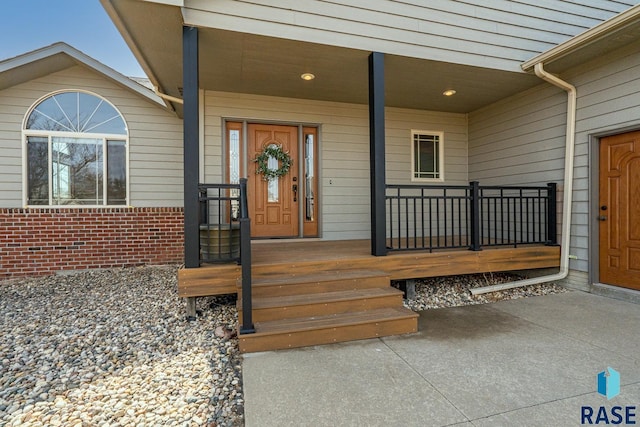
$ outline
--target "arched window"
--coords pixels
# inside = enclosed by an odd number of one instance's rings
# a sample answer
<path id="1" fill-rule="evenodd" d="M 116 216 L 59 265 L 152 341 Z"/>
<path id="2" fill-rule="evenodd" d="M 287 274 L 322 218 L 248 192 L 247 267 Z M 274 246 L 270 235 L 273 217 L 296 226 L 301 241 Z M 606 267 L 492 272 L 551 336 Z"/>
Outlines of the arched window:
<path id="1" fill-rule="evenodd" d="M 112 104 L 97 95 L 78 91 L 65 91 L 51 94 L 38 101 L 27 114 L 23 130 L 26 144 L 26 157 L 27 205 L 127 205 L 127 148 L 128 134 L 125 120 Z"/>

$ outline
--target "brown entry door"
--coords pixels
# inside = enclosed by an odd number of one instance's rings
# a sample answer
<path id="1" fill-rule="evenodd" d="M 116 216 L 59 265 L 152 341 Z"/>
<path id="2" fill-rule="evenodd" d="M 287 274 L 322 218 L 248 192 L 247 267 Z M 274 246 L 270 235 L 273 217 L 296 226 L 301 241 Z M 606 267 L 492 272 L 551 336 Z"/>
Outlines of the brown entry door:
<path id="1" fill-rule="evenodd" d="M 260 124 L 248 124 L 248 146 L 249 166 L 248 175 L 249 213 L 251 220 L 252 237 L 298 237 L 299 233 L 298 202 L 299 198 L 298 165 L 298 127 L 291 126 Z M 256 173 L 257 164 L 253 160 L 263 152 L 264 148 L 274 144 L 281 146 L 283 150 L 289 154 L 293 162 L 288 173 L 280 178 L 265 181 L 263 175 Z M 282 166 L 273 158 L 269 167 L 276 169 Z"/>
<path id="2" fill-rule="evenodd" d="M 640 131 L 603 138 L 600 143 L 599 214 L 599 232 L 600 282 L 613 285 L 640 290 Z"/>

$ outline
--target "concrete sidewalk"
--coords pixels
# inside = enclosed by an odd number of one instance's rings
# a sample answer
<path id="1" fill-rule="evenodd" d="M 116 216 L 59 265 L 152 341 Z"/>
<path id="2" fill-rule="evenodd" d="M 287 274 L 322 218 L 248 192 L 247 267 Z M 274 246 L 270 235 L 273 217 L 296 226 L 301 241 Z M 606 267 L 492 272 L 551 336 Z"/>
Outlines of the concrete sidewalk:
<path id="1" fill-rule="evenodd" d="M 411 335 L 307 348 L 245 355 L 243 366 L 246 426 L 414 426 L 489 426 L 504 425 L 559 426 L 580 425 L 581 406 L 606 407 L 631 405 L 640 406 L 640 305 L 575 291 L 567 293 L 500 302 L 492 304 L 433 310 L 421 313 L 419 332 Z M 609 366 L 621 373 L 621 394 L 609 401 L 596 392 L 596 375 Z M 640 423 L 640 413 L 635 420 Z"/>

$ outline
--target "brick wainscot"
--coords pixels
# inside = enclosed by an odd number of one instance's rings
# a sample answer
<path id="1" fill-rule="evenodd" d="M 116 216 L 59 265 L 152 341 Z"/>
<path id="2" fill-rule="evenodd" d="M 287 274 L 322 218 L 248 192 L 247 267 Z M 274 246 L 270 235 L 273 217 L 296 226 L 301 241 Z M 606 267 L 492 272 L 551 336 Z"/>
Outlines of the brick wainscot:
<path id="1" fill-rule="evenodd" d="M 180 263 L 183 259 L 183 209 L 174 207 L 137 208 L 133 207 L 116 208 L 22 208 L 0 209 L 0 279 L 26 275 L 48 275 L 58 271 L 132 266 L 150 264 Z"/>

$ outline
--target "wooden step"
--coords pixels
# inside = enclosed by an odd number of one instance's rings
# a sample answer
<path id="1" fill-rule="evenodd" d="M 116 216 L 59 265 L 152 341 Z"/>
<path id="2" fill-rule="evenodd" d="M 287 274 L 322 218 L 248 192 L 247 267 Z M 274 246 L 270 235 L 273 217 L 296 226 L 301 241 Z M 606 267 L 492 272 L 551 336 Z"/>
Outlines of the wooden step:
<path id="1" fill-rule="evenodd" d="M 239 334 L 239 345 L 242 353 L 301 347 L 340 342 L 416 332 L 418 315 L 410 310 L 402 307 L 376 309 L 362 312 L 343 313 L 324 316 L 316 316 L 260 322 L 255 322 L 256 334 Z"/>
<path id="2" fill-rule="evenodd" d="M 252 298 L 270 297 L 332 292 L 371 288 L 389 288 L 389 276 L 385 273 L 377 271 L 347 270 L 339 270 L 337 271 L 325 271 L 303 275 L 273 276 L 255 276 L 252 281 Z M 238 298 L 241 299 L 242 290 L 239 282 L 238 293 Z"/>
<path id="3" fill-rule="evenodd" d="M 384 288 L 370 288 L 332 292 L 270 297 L 255 297 L 252 304 L 253 308 L 253 321 L 258 322 L 301 317 L 319 316 L 351 312 L 356 312 L 388 307 L 402 307 L 403 293 L 397 289 L 388 286 Z M 239 316 L 242 316 L 242 307 L 241 300 L 238 300 L 238 308 Z"/>

